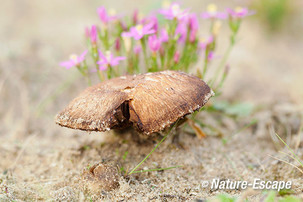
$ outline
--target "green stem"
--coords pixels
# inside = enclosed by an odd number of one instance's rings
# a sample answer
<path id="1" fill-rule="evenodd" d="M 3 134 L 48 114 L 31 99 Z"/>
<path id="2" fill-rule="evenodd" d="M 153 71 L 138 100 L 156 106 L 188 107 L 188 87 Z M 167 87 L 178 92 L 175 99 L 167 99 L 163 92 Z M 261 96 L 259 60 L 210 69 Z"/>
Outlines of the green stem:
<path id="1" fill-rule="evenodd" d="M 105 80 L 104 76 L 101 71 L 100 71 L 98 67 L 95 69 L 97 69 L 97 73 L 98 77 L 101 82 Z"/>
<path id="2" fill-rule="evenodd" d="M 132 70 L 136 72 L 134 73 L 140 73 L 139 64 L 139 55 L 135 55 L 134 58 L 133 62 L 134 60 L 134 70 Z"/>
<path id="3" fill-rule="evenodd" d="M 91 80 L 89 74 L 88 67 L 86 62 L 85 60 L 83 64 L 83 68 L 84 74 L 83 74 L 87 79 L 88 85 L 91 86 L 92 85 Z"/>
<path id="4" fill-rule="evenodd" d="M 89 76 L 87 76 L 87 81 L 89 86 L 93 85 L 92 84 L 91 80 Z"/>
<path id="5" fill-rule="evenodd" d="M 169 170 L 170 169 L 182 167 L 181 165 L 177 165 L 179 166 L 175 166 L 164 168 L 151 169 L 145 170 L 134 171 L 133 173 L 141 173 L 145 172 L 158 171 Z"/>
<path id="6" fill-rule="evenodd" d="M 148 157 L 155 151 L 168 136 L 172 130 L 177 124 L 179 122 L 179 118 L 175 123 L 170 129 L 168 132 L 161 140 L 154 148 L 141 162 L 133 169 L 132 170 L 129 174 L 129 175 L 133 174 Z"/>
<path id="7" fill-rule="evenodd" d="M 101 71 L 100 73 L 99 66 L 97 63 L 99 59 L 98 50 L 96 46 L 93 46 L 91 50 L 91 56 L 93 59 L 97 73 L 98 77 L 101 82 L 105 80 L 104 75 L 102 73 Z"/>
<path id="8" fill-rule="evenodd" d="M 116 77 L 118 77 L 118 74 L 115 70 L 110 64 L 107 69 L 107 75 L 108 79 L 114 78 L 113 77 L 113 76 Z"/>
<path id="9" fill-rule="evenodd" d="M 112 72 L 112 68 L 109 66 L 108 65 L 107 72 L 107 78 L 110 79 L 111 79 Z"/>
<path id="10" fill-rule="evenodd" d="M 208 63 L 208 59 L 209 49 L 207 46 L 205 53 L 204 63 L 203 70 L 201 77 L 201 79 L 204 79 L 205 77 L 205 75 L 207 71 Z"/>
<path id="11" fill-rule="evenodd" d="M 105 49 L 105 50 L 109 50 L 110 47 L 109 40 L 107 27 L 104 31 L 104 36 L 103 34 L 102 39 Z"/>
<path id="12" fill-rule="evenodd" d="M 150 70 L 153 72 L 159 71 L 158 70 L 157 56 L 156 53 L 153 53 L 152 60 L 152 66 Z"/>
<path id="13" fill-rule="evenodd" d="M 167 46 L 166 57 L 166 66 L 165 64 L 166 69 L 171 69 L 176 70 L 175 67 L 171 67 L 172 62 L 174 54 L 175 54 L 176 45 L 177 41 L 175 38 L 175 34 L 178 22 L 175 18 L 170 24 L 169 28 L 169 32 L 168 33 L 170 37 L 169 36 L 168 48 Z"/>
<path id="14" fill-rule="evenodd" d="M 154 148 L 140 163 L 128 174 L 130 175 L 135 172 L 140 165 L 155 151 L 160 145 L 167 137 L 169 134 L 168 134 L 164 136 L 161 140 Z"/>
<path id="15" fill-rule="evenodd" d="M 216 92 L 218 92 L 219 89 L 221 89 L 225 81 L 229 71 L 229 67 L 227 64 L 221 79 L 218 85 L 214 90 Z"/>
<path id="16" fill-rule="evenodd" d="M 303 162 L 301 162 L 300 158 L 295 154 L 293 150 L 289 147 L 287 143 L 285 143 L 285 142 L 276 132 L 275 134 L 279 139 L 287 148 L 292 154 L 297 161 L 301 166 L 303 166 Z"/>
<path id="17" fill-rule="evenodd" d="M 161 70 L 164 70 L 165 59 L 164 55 L 161 55 L 160 53 L 160 60 L 161 68 L 160 66 Z"/>
<path id="18" fill-rule="evenodd" d="M 148 71 L 149 71 L 147 54 L 146 49 L 146 44 L 144 36 L 142 39 L 141 37 L 141 41 L 140 39 L 141 43 L 143 52 L 145 64 Z"/>
<path id="19" fill-rule="evenodd" d="M 235 43 L 235 34 L 233 34 L 231 38 L 231 41 L 229 46 L 223 57 L 223 58 L 220 63 L 217 69 L 216 70 L 214 77 L 211 83 L 211 87 L 213 87 L 214 84 L 217 80 L 220 73 L 224 67 L 233 47 Z"/>

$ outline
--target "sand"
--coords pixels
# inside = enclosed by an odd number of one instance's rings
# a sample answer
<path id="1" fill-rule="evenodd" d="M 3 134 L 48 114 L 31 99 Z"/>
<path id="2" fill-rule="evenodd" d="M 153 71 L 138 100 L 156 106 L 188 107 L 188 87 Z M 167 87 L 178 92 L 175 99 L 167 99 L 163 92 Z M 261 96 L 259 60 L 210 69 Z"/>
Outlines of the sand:
<path id="1" fill-rule="evenodd" d="M 303 159 L 302 138 L 303 102 L 302 35 L 286 32 L 292 28 L 291 23 L 280 32 L 270 35 L 255 17 L 244 23 L 239 36 L 239 42 L 230 56 L 231 71 L 221 96 L 211 100 L 210 104 L 221 106 L 222 112 L 202 111 L 197 119 L 210 127 L 202 127 L 207 137 L 200 140 L 190 129 L 174 131 L 154 153 L 140 166 L 139 170 L 180 166 L 173 169 L 125 175 L 134 167 L 153 149 L 161 137 L 139 141 L 128 133 L 123 135 L 108 133 L 87 133 L 60 127 L 54 123 L 54 116 L 68 104 L 70 100 L 86 88 L 86 84 L 76 71 L 63 69 L 58 66 L 59 61 L 64 60 L 68 54 L 82 48 L 83 27 L 98 20 L 95 15 L 95 7 L 101 4 L 94 2 L 89 4 L 80 0 L 75 8 L 70 6 L 75 1 L 62 1 L 43 2 L 36 0 L 26 3 L 5 1 L 0 9 L 0 32 L 3 43 L 0 48 L 0 115 L 1 119 L 0 136 L 0 201 L 135 201 L 176 201 L 209 200 L 223 192 L 241 200 L 246 198 L 252 201 L 263 200 L 267 194 L 266 190 L 218 190 L 203 186 L 204 181 L 211 181 L 217 178 L 222 181 L 237 180 L 252 182 L 254 179 L 286 181 L 292 181 L 291 195 L 302 199 L 303 181 L 302 166 L 295 160 L 279 151 L 291 153 L 274 134 L 277 133 L 294 151 L 299 159 Z M 112 166 L 118 173 L 119 187 L 110 191 L 90 188 L 81 176 L 84 170 L 97 163 L 101 163 Z M 127 5 L 120 2 L 105 4 L 120 11 Z M 139 5 L 145 11 L 152 5 L 151 0 Z M 138 1 L 126 6 L 132 9 L 138 5 Z M 174 134 L 179 136 L 179 142 L 172 141 Z M 230 106 L 222 108 L 222 102 L 229 102 Z M 197 5 L 198 2 L 190 1 L 187 6 Z M 227 42 L 222 39 L 222 51 Z M 302 19 L 302 14 L 295 19 Z"/>

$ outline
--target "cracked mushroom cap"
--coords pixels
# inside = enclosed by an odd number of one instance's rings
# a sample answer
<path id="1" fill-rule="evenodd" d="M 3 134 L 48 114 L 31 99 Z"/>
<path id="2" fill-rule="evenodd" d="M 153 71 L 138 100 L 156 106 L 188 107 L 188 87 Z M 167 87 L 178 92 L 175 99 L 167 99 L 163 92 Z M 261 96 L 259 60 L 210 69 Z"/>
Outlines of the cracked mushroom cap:
<path id="1" fill-rule="evenodd" d="M 123 76 L 105 81 L 94 86 L 88 88 L 77 97 L 61 112 L 56 117 L 56 123 L 62 126 L 70 128 L 88 131 L 107 131 L 111 129 L 121 129 L 129 126 L 133 126 L 140 132 L 148 135 L 152 133 L 161 131 L 172 124 L 179 119 L 200 109 L 214 94 L 208 85 L 198 77 L 192 76 L 182 72 L 172 71 L 163 71 L 160 72 L 129 76 Z"/>

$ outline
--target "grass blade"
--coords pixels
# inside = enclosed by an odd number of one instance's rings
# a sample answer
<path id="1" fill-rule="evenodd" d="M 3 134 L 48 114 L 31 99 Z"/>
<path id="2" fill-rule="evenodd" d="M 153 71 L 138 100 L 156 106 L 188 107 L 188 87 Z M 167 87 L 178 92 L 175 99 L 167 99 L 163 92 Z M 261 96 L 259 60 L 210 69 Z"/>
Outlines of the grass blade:
<path id="1" fill-rule="evenodd" d="M 176 168 L 183 167 L 182 165 L 177 165 L 179 166 L 176 166 L 164 168 L 151 169 L 145 170 L 134 171 L 131 173 L 140 173 L 147 172 L 156 171 L 160 171 L 172 169 Z"/>
<path id="2" fill-rule="evenodd" d="M 288 149 L 292 154 L 300 165 L 303 167 L 303 163 L 301 162 L 299 158 L 294 152 L 288 145 L 289 144 L 286 144 L 282 138 L 276 133 L 275 134 L 279 139 Z"/>
<path id="3" fill-rule="evenodd" d="M 129 175 L 133 174 L 144 161 L 155 151 L 168 136 L 172 130 L 177 124 L 179 122 L 179 118 L 173 126 L 172 126 L 168 132 L 161 140 L 154 148 L 141 162 L 132 170 L 131 171 L 129 174 Z"/>

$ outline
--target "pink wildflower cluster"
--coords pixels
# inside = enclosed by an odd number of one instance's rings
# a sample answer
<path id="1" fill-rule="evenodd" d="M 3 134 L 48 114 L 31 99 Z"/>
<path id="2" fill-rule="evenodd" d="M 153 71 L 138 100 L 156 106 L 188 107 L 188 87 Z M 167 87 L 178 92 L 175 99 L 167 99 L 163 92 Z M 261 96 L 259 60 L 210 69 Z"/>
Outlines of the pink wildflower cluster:
<path id="1" fill-rule="evenodd" d="M 232 32 L 231 40 L 233 45 L 240 25 L 240 21 L 245 17 L 254 13 L 246 8 L 238 7 L 234 9 L 228 8 L 219 12 L 216 5 L 212 4 L 208 5 L 206 11 L 201 13 L 195 13 L 190 11 L 190 9 L 183 9 L 179 3 L 171 3 L 170 5 L 144 17 L 140 14 L 139 10 L 135 10 L 129 20 L 117 15 L 111 10 L 107 11 L 104 7 L 100 7 L 96 10 L 100 20 L 100 24 L 96 24 L 86 28 L 85 33 L 88 44 L 88 50 L 83 52 L 80 56 L 72 55 L 70 59 L 59 64 L 67 68 L 76 67 L 87 77 L 92 71 L 87 67 L 94 66 L 101 80 L 106 79 L 102 72 L 107 71 L 107 77 L 111 79 L 113 71 L 117 77 L 120 73 L 127 74 L 139 73 L 143 71 L 157 71 L 165 69 L 188 71 L 201 57 L 205 63 L 201 72 L 205 74 L 209 63 L 215 58 L 215 53 L 217 45 L 217 36 L 220 26 L 219 20 L 227 20 Z M 205 19 L 210 19 L 211 25 L 211 32 L 207 34 L 201 34 L 200 22 Z M 163 25 L 158 19 L 159 16 L 164 17 L 165 21 Z M 85 60 L 89 55 L 92 59 L 91 62 Z M 206 38 L 201 37 L 206 35 Z M 204 75 L 197 75 L 203 77 Z"/>

